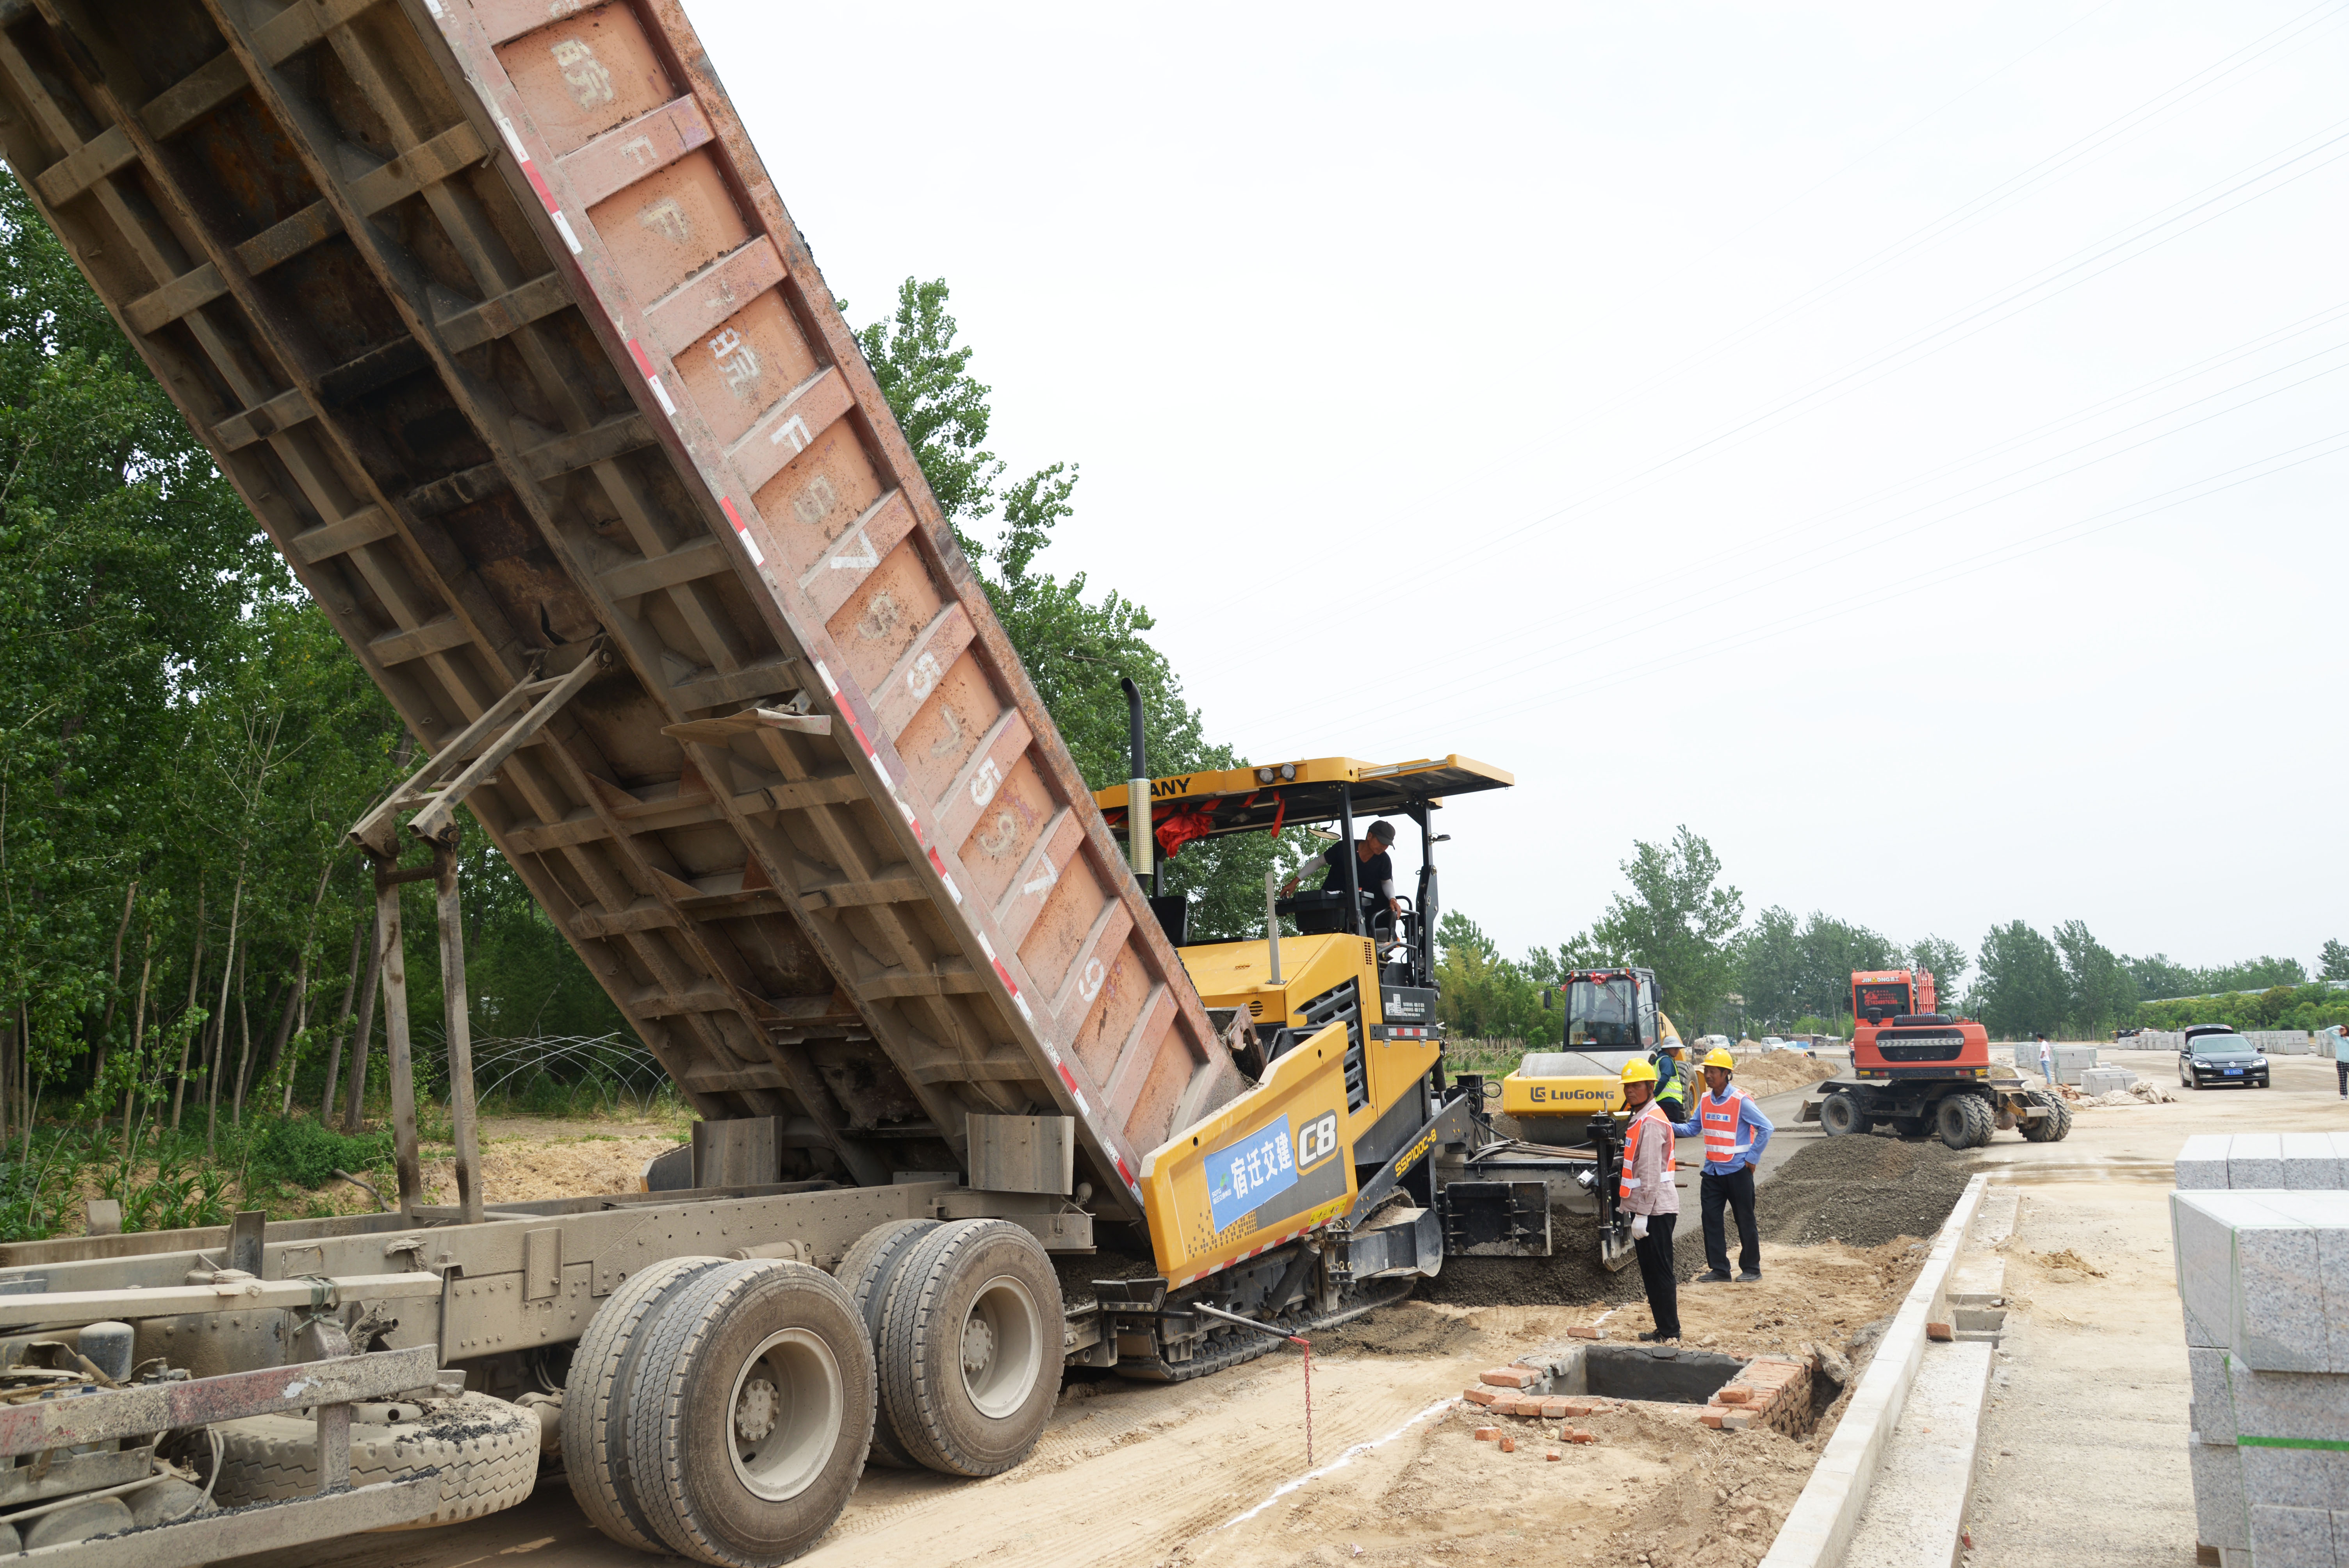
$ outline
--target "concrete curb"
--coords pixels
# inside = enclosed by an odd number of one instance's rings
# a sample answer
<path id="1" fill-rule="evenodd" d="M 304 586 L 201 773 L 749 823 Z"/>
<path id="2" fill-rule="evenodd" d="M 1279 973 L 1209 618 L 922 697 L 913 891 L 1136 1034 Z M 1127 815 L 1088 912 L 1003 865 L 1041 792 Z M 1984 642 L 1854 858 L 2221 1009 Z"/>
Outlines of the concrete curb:
<path id="1" fill-rule="evenodd" d="M 1760 1568 L 1828 1568 L 1840 1563 L 1850 1542 L 1867 1493 L 1920 1365 L 1929 1323 L 1949 1323 L 1946 1285 L 1989 1181 L 1986 1173 L 1971 1179 L 1936 1238 L 1924 1266 L 1887 1331 L 1812 1475 L 1763 1560 Z"/>

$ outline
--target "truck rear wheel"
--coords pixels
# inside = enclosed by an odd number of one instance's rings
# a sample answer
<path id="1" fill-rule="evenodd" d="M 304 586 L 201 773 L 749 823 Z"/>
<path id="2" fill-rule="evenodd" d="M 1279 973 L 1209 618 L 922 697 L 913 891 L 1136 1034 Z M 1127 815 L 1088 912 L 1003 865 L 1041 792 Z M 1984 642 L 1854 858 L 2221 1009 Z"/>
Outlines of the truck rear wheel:
<path id="1" fill-rule="evenodd" d="M 894 1222 L 871 1230 L 851 1245 L 835 1273 L 864 1325 L 877 1358 L 882 1339 L 882 1318 L 891 1284 L 920 1239 L 939 1228 L 941 1222 L 926 1218 Z M 921 1468 L 901 1442 L 885 1410 L 875 1422 L 870 1460 L 898 1469 Z"/>
<path id="2" fill-rule="evenodd" d="M 1819 1111 L 1819 1119 L 1822 1130 L 1828 1136 L 1843 1136 L 1867 1131 L 1867 1122 L 1860 1115 L 1857 1103 L 1847 1093 L 1830 1094 L 1822 1103 Z"/>
<path id="3" fill-rule="evenodd" d="M 574 1496 L 591 1523 L 609 1539 L 640 1551 L 657 1553 L 667 1549 L 640 1506 L 630 1466 L 626 1419 L 641 1349 L 650 1323 L 663 1301 L 700 1274 L 723 1264 L 720 1258 L 688 1256 L 665 1260 L 647 1266 L 622 1283 L 595 1312 L 574 1350 L 565 1381 L 564 1418 L 561 1424 L 564 1463 Z"/>
<path id="4" fill-rule="evenodd" d="M 1981 1099 L 1970 1093 L 1956 1093 L 1942 1099 L 1935 1111 L 1936 1131 L 1946 1147 L 1960 1151 L 1988 1143 L 1994 1123 L 1988 1108 Z"/>
<path id="5" fill-rule="evenodd" d="M 628 1441 L 642 1510 L 667 1549 L 696 1562 L 734 1568 L 772 1568 L 802 1554 L 828 1531 L 843 1511 L 864 1467 L 875 1411 L 874 1361 L 866 1335 L 843 1286 L 822 1270 L 792 1261 L 752 1260 L 706 1272 L 665 1302 L 649 1327 L 629 1411 Z"/>
<path id="6" fill-rule="evenodd" d="M 978 1478 L 1000 1473 L 1024 1460 L 1040 1436 L 1059 1391 L 1064 1337 L 1063 1303 L 1050 1256 L 1031 1232 L 1004 1220 L 969 1220 L 945 1224 L 922 1240 L 897 1274 L 884 1310 L 880 1360 L 883 1408 L 907 1452 L 921 1465 L 945 1473 Z"/>

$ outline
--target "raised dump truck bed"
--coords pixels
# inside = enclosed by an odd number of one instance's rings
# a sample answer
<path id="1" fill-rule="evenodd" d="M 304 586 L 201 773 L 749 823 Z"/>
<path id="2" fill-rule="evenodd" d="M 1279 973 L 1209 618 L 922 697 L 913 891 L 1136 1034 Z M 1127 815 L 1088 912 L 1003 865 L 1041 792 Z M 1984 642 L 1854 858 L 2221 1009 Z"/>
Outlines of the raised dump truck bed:
<path id="1" fill-rule="evenodd" d="M 679 5 L 624 0 L 158 0 L 129 11 L 73 0 L 0 1 L 0 141 L 13 168 L 293 569 L 429 752 L 515 693 L 599 662 L 561 712 L 467 801 L 659 1060 L 707 1119 L 780 1117 L 780 1176 L 870 1184 L 967 1166 L 967 1113 L 1073 1116 L 1092 1208 L 1105 1220 L 1139 1220 L 1143 1155 L 1241 1086 L 944 520 L 869 370 Z"/>

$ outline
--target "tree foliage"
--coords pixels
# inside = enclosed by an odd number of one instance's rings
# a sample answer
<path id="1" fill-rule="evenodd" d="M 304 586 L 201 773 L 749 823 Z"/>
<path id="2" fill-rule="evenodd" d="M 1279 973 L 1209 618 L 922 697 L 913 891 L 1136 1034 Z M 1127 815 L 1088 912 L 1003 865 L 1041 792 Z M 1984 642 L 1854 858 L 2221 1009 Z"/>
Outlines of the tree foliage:
<path id="1" fill-rule="evenodd" d="M 1709 842 L 1682 825 L 1666 845 L 1635 841 L 1632 857 L 1619 866 L 1631 885 L 1627 892 L 1618 892 L 1587 932 L 1568 940 L 1567 951 L 1601 962 L 1622 963 L 1653 969 L 1662 989 L 1664 1009 L 1694 1030 L 1712 1020 L 1733 987 L 1736 964 L 1734 939 L 1743 917 L 1743 897 L 1735 888 L 1718 885 L 1721 865 Z"/>
<path id="2" fill-rule="evenodd" d="M 129 1106 L 137 1120 L 234 1126 L 261 1105 L 274 1112 L 297 1077 L 308 1099 L 335 1026 L 357 929 L 371 921 L 372 891 L 341 834 L 398 771 L 398 720 L 306 596 L 13 180 L 0 181 L 0 1115 L 21 1129 L 28 1101 L 54 1113 L 80 1103 L 87 1122 Z M 471 994 L 476 1029 L 494 1034 L 540 1020 L 581 1032 L 616 1029 L 620 1016 L 492 850 L 469 829 L 466 850 Z M 426 958 L 409 968 L 421 1072 L 437 1080 L 438 965 Z M 411 932 L 432 930 L 429 888 L 412 888 Z"/>

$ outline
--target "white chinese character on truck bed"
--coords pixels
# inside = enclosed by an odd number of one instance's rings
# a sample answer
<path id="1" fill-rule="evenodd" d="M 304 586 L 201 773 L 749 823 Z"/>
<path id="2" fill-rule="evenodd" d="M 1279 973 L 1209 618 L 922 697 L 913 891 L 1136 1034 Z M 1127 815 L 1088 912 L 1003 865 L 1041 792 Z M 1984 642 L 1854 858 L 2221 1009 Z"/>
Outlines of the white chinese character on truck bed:
<path id="1" fill-rule="evenodd" d="M 575 38 L 565 38 L 553 45 L 551 54 L 567 83 L 572 86 L 574 98 L 584 109 L 614 100 L 615 93 L 608 69 L 597 61 L 590 46 Z"/>
<path id="2" fill-rule="evenodd" d="M 751 396 L 761 374 L 761 363 L 756 353 L 736 330 L 727 327 L 712 336 L 709 346 L 713 358 L 719 366 L 729 387 L 746 400 Z"/>

